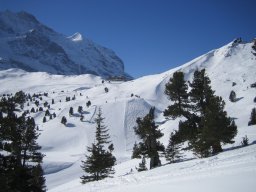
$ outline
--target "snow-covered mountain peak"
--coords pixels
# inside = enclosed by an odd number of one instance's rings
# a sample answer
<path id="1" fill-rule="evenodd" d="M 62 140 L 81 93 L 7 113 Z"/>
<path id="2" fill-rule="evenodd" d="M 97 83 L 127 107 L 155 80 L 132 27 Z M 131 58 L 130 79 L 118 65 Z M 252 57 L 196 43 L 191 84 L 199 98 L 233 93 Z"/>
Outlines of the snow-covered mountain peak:
<path id="1" fill-rule="evenodd" d="M 0 12 L 0 57 L 4 59 L 1 62 L 0 69 L 19 68 L 29 71 L 42 71 L 57 74 L 69 75 L 74 74 L 86 74 L 86 73 L 98 75 L 106 78 L 112 76 L 131 77 L 124 72 L 124 65 L 121 59 L 116 55 L 114 51 L 97 44 L 90 40 L 83 37 L 80 33 L 76 33 L 72 36 L 68 37 L 53 30 L 41 23 L 31 14 L 24 12 L 14 13 L 9 11 Z"/>
<path id="2" fill-rule="evenodd" d="M 70 36 L 67 38 L 71 40 L 72 41 L 76 41 L 74 42 L 78 41 L 82 41 L 83 39 L 82 34 L 81 34 L 78 32 L 77 32 L 71 36 Z"/>

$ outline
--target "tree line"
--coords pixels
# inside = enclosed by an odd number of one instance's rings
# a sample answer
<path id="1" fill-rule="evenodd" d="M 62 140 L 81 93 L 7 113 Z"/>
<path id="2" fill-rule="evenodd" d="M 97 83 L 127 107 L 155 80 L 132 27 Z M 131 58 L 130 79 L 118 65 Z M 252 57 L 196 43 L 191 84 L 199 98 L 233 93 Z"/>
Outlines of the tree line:
<path id="1" fill-rule="evenodd" d="M 16 93 L 13 97 L 2 97 L 0 104 L 0 174 L 0 187 L 1 191 L 12 192 L 41 192 L 46 191 L 45 180 L 43 174 L 43 170 L 41 166 L 43 156 L 39 151 L 41 148 L 36 141 L 39 135 L 35 122 L 33 118 L 29 116 L 25 112 L 19 116 L 17 115 L 21 110 L 26 100 L 26 95 L 21 91 Z"/>

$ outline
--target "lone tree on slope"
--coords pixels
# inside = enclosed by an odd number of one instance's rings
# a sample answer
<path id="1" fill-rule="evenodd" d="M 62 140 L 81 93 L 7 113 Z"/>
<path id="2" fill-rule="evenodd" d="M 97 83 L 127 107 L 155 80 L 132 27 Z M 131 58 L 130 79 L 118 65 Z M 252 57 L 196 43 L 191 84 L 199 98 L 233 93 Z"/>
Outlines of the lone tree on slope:
<path id="1" fill-rule="evenodd" d="M 89 155 L 86 155 L 86 160 L 82 161 L 82 165 L 81 167 L 87 174 L 82 176 L 81 179 L 83 184 L 87 183 L 88 182 L 100 180 L 110 176 L 115 173 L 114 172 L 113 166 L 115 165 L 116 159 L 112 154 L 114 147 L 110 140 L 110 136 L 109 136 L 107 127 L 103 124 L 103 119 L 101 109 L 99 109 L 99 111 L 95 120 L 96 126 L 96 139 L 95 143 L 93 143 L 91 147 L 87 147 L 87 151 L 89 152 Z M 105 146 L 108 145 L 108 147 Z"/>

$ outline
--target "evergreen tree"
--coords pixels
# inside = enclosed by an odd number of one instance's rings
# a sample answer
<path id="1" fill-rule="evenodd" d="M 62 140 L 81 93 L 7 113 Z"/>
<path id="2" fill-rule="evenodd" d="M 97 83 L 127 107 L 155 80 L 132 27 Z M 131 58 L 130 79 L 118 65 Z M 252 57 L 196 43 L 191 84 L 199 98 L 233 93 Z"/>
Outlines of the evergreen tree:
<path id="1" fill-rule="evenodd" d="M 53 98 L 52 100 L 52 104 L 56 103 L 55 102 Z"/>
<path id="2" fill-rule="evenodd" d="M 135 133 L 139 136 L 139 138 L 143 141 L 139 143 L 140 150 L 140 154 L 144 155 L 150 158 L 150 169 L 154 168 L 161 165 L 161 161 L 160 160 L 158 151 L 164 151 L 164 146 L 158 141 L 157 141 L 160 137 L 164 136 L 163 135 L 159 129 L 158 131 L 158 126 L 155 125 L 154 118 L 154 114 L 155 108 L 151 108 L 149 112 L 143 119 L 139 118 L 137 120 L 137 125 L 134 129 Z"/>
<path id="3" fill-rule="evenodd" d="M 194 77 L 192 83 L 190 83 L 191 90 L 189 93 L 189 100 L 190 112 L 189 116 L 182 115 L 188 119 L 179 123 L 179 131 L 174 135 L 178 135 L 181 142 L 188 141 L 189 145 L 188 149 L 192 149 L 196 155 L 202 157 L 206 157 L 210 155 L 215 154 L 222 151 L 221 145 L 228 143 L 233 143 L 232 139 L 234 138 L 237 133 L 237 128 L 234 122 L 231 118 L 227 116 L 227 112 L 224 109 L 225 104 L 221 97 L 215 96 L 213 90 L 211 89 L 209 76 L 207 78 L 204 68 L 203 70 L 194 72 Z"/>
<path id="4" fill-rule="evenodd" d="M 45 116 L 50 116 L 51 115 L 48 109 L 45 111 Z"/>
<path id="5" fill-rule="evenodd" d="M 138 172 L 145 171 L 147 170 L 145 157 L 143 155 L 142 161 L 143 162 L 139 163 L 139 168 L 137 168 L 137 170 Z"/>
<path id="6" fill-rule="evenodd" d="M 237 101 L 236 97 L 236 93 L 232 90 L 230 93 L 229 100 L 232 102 L 236 102 Z"/>
<path id="7" fill-rule="evenodd" d="M 132 157 L 131 156 L 132 159 L 137 158 L 141 158 L 141 153 L 140 148 L 136 142 L 135 143 L 133 148 Z"/>
<path id="8" fill-rule="evenodd" d="M 90 107 L 91 103 L 91 101 L 88 101 L 86 104 L 87 108 Z"/>
<path id="9" fill-rule="evenodd" d="M 81 115 L 83 111 L 83 107 L 81 106 L 78 107 L 78 111 Z"/>
<path id="10" fill-rule="evenodd" d="M 251 112 L 251 115 L 250 120 L 248 124 L 248 126 L 252 125 L 256 125 L 256 108 L 253 108 Z"/>
<path id="11" fill-rule="evenodd" d="M 61 120 L 61 123 L 65 125 L 66 125 L 67 121 L 66 117 L 64 115 Z"/>
<path id="12" fill-rule="evenodd" d="M 180 150 L 181 146 L 181 144 L 182 143 L 178 142 L 177 134 L 175 134 L 172 132 L 170 136 L 169 143 L 166 149 L 165 154 L 166 160 L 171 163 L 174 163 L 178 161 L 182 158 L 182 155 L 180 151 L 181 149 Z"/>
<path id="13" fill-rule="evenodd" d="M 26 96 L 24 92 L 22 91 L 17 92 L 15 93 L 14 98 L 15 103 L 20 104 L 21 107 L 23 110 L 24 104 L 26 101 Z"/>
<path id="14" fill-rule="evenodd" d="M 249 145 L 249 140 L 246 134 L 245 137 L 242 138 L 242 140 L 241 145 L 244 146 L 244 147 Z"/>
<path id="15" fill-rule="evenodd" d="M 1 190 L 4 189 L 4 191 L 37 192 L 41 192 L 45 191 L 45 183 L 41 166 L 43 155 L 39 151 L 41 147 L 36 143 L 36 141 L 39 135 L 36 128 L 35 123 L 33 118 L 29 117 L 28 118 L 23 115 L 19 117 L 13 113 L 8 112 L 5 116 L 0 123 L 0 143 L 0 152 L 3 151 L 8 152 L 0 155 L 0 180 L 1 180 L 0 184 Z M 32 174 L 40 167 L 41 172 L 37 174 Z M 42 181 L 39 183 L 37 183 L 38 180 Z"/>
<path id="16" fill-rule="evenodd" d="M 169 99 L 175 103 L 173 104 L 167 108 L 164 112 L 164 116 L 170 117 L 174 119 L 180 116 L 186 116 L 188 112 L 187 107 L 188 109 L 188 95 L 187 91 L 188 87 L 184 79 L 184 75 L 183 72 L 175 72 L 173 75 L 173 76 L 166 85 L 165 88 L 165 94 L 168 95 Z"/>
<path id="17" fill-rule="evenodd" d="M 73 114 L 73 107 L 70 107 L 69 112 L 69 116 L 72 116 Z"/>
<path id="18" fill-rule="evenodd" d="M 43 123 L 47 122 L 46 121 L 46 117 L 44 115 L 43 119 Z"/>
<path id="19" fill-rule="evenodd" d="M 31 113 L 35 113 L 35 110 L 33 106 L 31 109 Z"/>
<path id="20" fill-rule="evenodd" d="M 82 161 L 82 165 L 81 167 L 88 175 L 83 175 L 81 178 L 83 184 L 91 181 L 100 180 L 111 176 L 109 175 L 114 174 L 114 171 L 113 166 L 115 165 L 116 159 L 112 154 L 112 152 L 114 149 L 113 145 L 110 141 L 110 136 L 109 136 L 107 127 L 104 125 L 103 120 L 101 109 L 99 109 L 99 111 L 95 120 L 96 126 L 96 142 L 92 144 L 92 146 L 87 148 L 89 155 L 86 155 L 86 160 Z M 106 145 L 107 145 L 110 144 L 107 149 L 106 150 Z"/>

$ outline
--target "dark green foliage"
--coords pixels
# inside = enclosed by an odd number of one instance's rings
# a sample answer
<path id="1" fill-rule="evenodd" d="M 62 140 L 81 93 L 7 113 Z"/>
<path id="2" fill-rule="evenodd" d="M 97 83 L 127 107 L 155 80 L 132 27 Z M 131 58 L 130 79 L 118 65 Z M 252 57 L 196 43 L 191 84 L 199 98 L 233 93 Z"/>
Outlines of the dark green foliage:
<path id="1" fill-rule="evenodd" d="M 189 102 L 189 109 L 187 114 L 183 115 L 187 120 L 179 122 L 179 129 L 174 135 L 178 138 L 179 142 L 189 141 L 188 142 L 189 145 L 187 149 L 192 149 L 197 156 L 201 157 L 207 157 L 215 154 L 222 151 L 222 144 L 233 143 L 232 139 L 236 136 L 237 132 L 237 128 L 235 124 L 227 114 L 224 110 L 225 104 L 221 97 L 215 96 L 214 92 L 211 88 L 210 84 L 210 80 L 205 73 L 205 69 L 200 71 L 195 71 L 193 80 L 190 84 L 191 89 L 188 100 Z"/>
<path id="2" fill-rule="evenodd" d="M 150 158 L 150 169 L 161 165 L 161 162 L 159 158 L 159 154 L 158 151 L 160 151 L 164 152 L 164 146 L 158 141 L 157 140 L 163 136 L 163 135 L 159 129 L 158 131 L 158 126 L 155 125 L 154 118 L 154 114 L 155 108 L 151 108 L 148 114 L 143 118 L 139 118 L 136 120 L 137 124 L 137 125 L 134 129 L 135 132 L 139 137 L 142 141 L 138 144 L 139 148 L 138 150 L 141 155 L 145 156 Z"/>
<path id="3" fill-rule="evenodd" d="M 140 148 L 136 142 L 135 143 L 133 148 L 132 157 L 131 156 L 132 159 L 137 158 L 141 158 L 141 153 Z"/>
<path id="4" fill-rule="evenodd" d="M 50 116 L 51 115 L 48 109 L 45 111 L 45 116 Z"/>
<path id="5" fill-rule="evenodd" d="M 232 102 L 236 102 L 237 101 L 236 97 L 236 93 L 232 90 L 230 93 L 229 100 Z"/>
<path id="6" fill-rule="evenodd" d="M 70 97 L 66 97 L 66 102 L 69 102 L 70 101 Z"/>
<path id="7" fill-rule="evenodd" d="M 236 84 L 236 82 L 232 82 L 232 86 L 235 86 Z"/>
<path id="8" fill-rule="evenodd" d="M 182 149 L 180 149 L 182 144 L 181 144 L 179 139 L 178 134 L 174 134 L 173 131 L 170 136 L 169 143 L 165 151 L 165 156 L 167 161 L 171 163 L 174 163 L 180 161 L 182 157 L 182 155 L 180 151 Z"/>
<path id="9" fill-rule="evenodd" d="M 82 114 L 80 117 L 80 121 L 83 121 L 84 120 L 84 116 Z"/>
<path id="10" fill-rule="evenodd" d="M 26 101 L 26 96 L 24 92 L 22 91 L 18 91 L 20 92 L 15 93 L 14 98 L 14 102 L 20 104 L 22 106 L 23 106 Z M 20 107 L 22 108 L 24 107 Z"/>
<path id="11" fill-rule="evenodd" d="M 91 101 L 88 101 L 86 104 L 87 108 L 90 107 L 91 103 Z"/>
<path id="12" fill-rule="evenodd" d="M 139 163 L 139 168 L 136 168 L 138 172 L 145 171 L 147 170 L 145 157 L 143 155 L 142 161 L 143 162 Z"/>
<path id="13" fill-rule="evenodd" d="M 211 84 L 209 77 L 207 77 L 204 69 L 200 71 L 195 71 L 194 74 L 193 82 L 190 84 L 191 90 L 189 94 L 190 98 L 190 100 L 192 103 L 193 104 L 192 109 L 194 113 L 197 112 L 204 113 L 206 107 L 209 103 L 209 99 L 214 95 L 214 91 L 211 89 L 210 82 Z"/>
<path id="14" fill-rule="evenodd" d="M 104 89 L 106 94 L 107 92 L 108 94 L 109 90 L 106 86 Z"/>
<path id="15" fill-rule="evenodd" d="M 43 111 L 43 108 L 41 107 L 39 107 L 39 111 Z"/>
<path id="16" fill-rule="evenodd" d="M 168 95 L 169 99 L 175 103 L 173 104 L 167 108 L 164 112 L 164 116 L 170 117 L 174 119 L 178 117 L 183 116 L 187 114 L 188 102 L 188 95 L 187 91 L 188 87 L 184 79 L 184 75 L 183 72 L 175 72 L 173 75 L 173 76 L 166 85 L 165 90 L 165 94 Z"/>
<path id="17" fill-rule="evenodd" d="M 35 104 L 38 108 L 39 105 L 39 101 L 37 100 L 36 99 Z"/>
<path id="18" fill-rule="evenodd" d="M 249 142 L 249 140 L 246 134 L 245 137 L 242 138 L 241 145 L 244 146 L 248 146 Z"/>
<path id="19" fill-rule="evenodd" d="M 44 115 L 43 119 L 43 123 L 47 122 L 46 121 L 46 117 Z"/>
<path id="20" fill-rule="evenodd" d="M 36 141 L 39 135 L 33 118 L 23 115 L 19 117 L 14 113 L 7 110 L 7 112 L 4 117 L 0 121 L 0 183 L 0 187 L 1 191 L 14 192 L 18 191 L 21 192 L 42 192 L 46 190 L 45 183 L 41 166 L 43 155 L 39 151 L 41 148 Z M 4 105 L 9 103 L 4 103 L 0 102 L 0 105 Z"/>
<path id="21" fill-rule="evenodd" d="M 74 112 L 73 109 L 73 107 L 70 107 L 69 112 L 69 116 L 72 116 Z"/>
<path id="22" fill-rule="evenodd" d="M 48 101 L 44 102 L 43 106 L 44 104 L 44 107 L 46 107 L 48 106 L 48 102 L 46 102 Z"/>
<path id="23" fill-rule="evenodd" d="M 251 112 L 250 122 L 249 120 L 248 125 L 248 126 L 255 125 L 256 125 L 256 108 L 253 108 Z"/>
<path id="24" fill-rule="evenodd" d="M 78 111 L 81 115 L 83 111 L 83 107 L 81 106 L 78 107 Z"/>
<path id="25" fill-rule="evenodd" d="M 256 96 L 254 99 L 254 103 L 256 103 Z"/>
<path id="26" fill-rule="evenodd" d="M 52 100 L 52 104 L 56 103 L 55 102 L 53 98 Z"/>
<path id="27" fill-rule="evenodd" d="M 66 125 L 67 121 L 66 117 L 64 115 L 61 120 L 61 123 L 65 125 Z"/>
<path id="28" fill-rule="evenodd" d="M 92 146 L 87 148 L 89 155 L 86 155 L 86 161 L 82 161 L 82 165 L 81 168 L 89 175 L 83 175 L 81 178 L 83 184 L 87 183 L 88 182 L 100 180 L 110 176 L 115 173 L 114 172 L 113 166 L 115 165 L 116 159 L 112 154 L 113 149 L 114 151 L 114 147 L 113 145 L 110 141 L 110 136 L 109 136 L 107 127 L 104 125 L 103 120 L 101 109 L 99 109 L 99 111 L 95 120 L 96 126 L 96 141 Z M 110 144 L 107 149 L 105 146 L 109 144 Z"/>
<path id="29" fill-rule="evenodd" d="M 31 109 L 31 113 L 35 113 L 35 110 L 33 106 Z"/>
<path id="30" fill-rule="evenodd" d="M 3 114 L 1 110 L 0 111 L 0 123 L 3 118 Z"/>
<path id="31" fill-rule="evenodd" d="M 75 94 L 72 98 L 72 100 L 75 100 L 76 99 Z"/>

